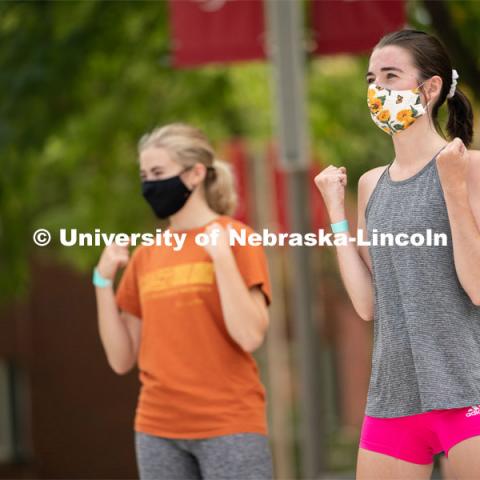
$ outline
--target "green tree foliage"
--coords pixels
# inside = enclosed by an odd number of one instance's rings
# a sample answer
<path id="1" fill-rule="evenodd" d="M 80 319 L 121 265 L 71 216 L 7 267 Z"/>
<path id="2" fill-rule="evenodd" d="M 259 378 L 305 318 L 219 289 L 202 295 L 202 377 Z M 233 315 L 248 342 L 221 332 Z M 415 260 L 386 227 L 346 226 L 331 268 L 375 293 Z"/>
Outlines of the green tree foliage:
<path id="1" fill-rule="evenodd" d="M 96 227 L 105 232 L 147 231 L 154 228 L 154 219 L 140 194 L 136 146 L 139 137 L 156 126 L 175 121 L 191 122 L 203 128 L 216 145 L 234 134 L 247 137 L 255 148 L 263 149 L 273 130 L 273 86 L 269 63 L 253 62 L 175 70 L 171 66 L 167 3 L 130 1 L 112 2 L 94 0 L 73 2 L 0 2 L 0 301 L 21 295 L 28 285 L 28 268 L 30 255 L 52 255 L 80 269 L 89 269 L 98 259 L 100 248 L 59 246 L 56 234 L 61 226 L 91 233 Z M 325 164 L 346 165 L 349 173 L 349 188 L 354 194 L 358 178 L 365 170 L 389 161 L 393 155 L 391 140 L 371 122 L 366 104 L 366 87 L 364 76 L 368 63 L 367 56 L 341 56 L 309 59 L 307 72 L 310 131 L 314 156 Z M 461 26 L 462 47 L 478 60 L 478 22 L 479 2 L 445 2 L 452 13 L 451 23 Z M 432 30 L 432 17 L 420 2 L 409 2 L 409 17 L 417 28 Z M 42 249 L 33 245 L 32 234 L 39 227 L 50 229 L 54 235 L 51 246 Z"/>
<path id="2" fill-rule="evenodd" d="M 61 227 L 90 231 L 97 228 L 110 233 L 152 227 L 152 218 L 140 195 L 136 147 L 139 136 L 159 124 L 182 120 L 203 126 L 215 141 L 232 133 L 242 133 L 242 124 L 231 98 L 233 94 L 228 68 L 220 66 L 201 69 L 175 70 L 170 67 L 166 4 L 162 2 L 90 2 L 56 2 L 8 3 L 0 5 L 0 72 L 1 92 L 0 139 L 1 170 L 0 185 L 0 246 L 1 256 L 0 291 L 3 298 L 22 292 L 28 277 L 28 256 L 34 251 L 37 255 L 40 249 L 32 243 L 32 234 L 36 228 L 44 227 L 55 232 Z M 60 248 L 54 240 L 48 251 L 81 268 L 89 267 L 98 259 L 99 249 L 83 247 Z"/>

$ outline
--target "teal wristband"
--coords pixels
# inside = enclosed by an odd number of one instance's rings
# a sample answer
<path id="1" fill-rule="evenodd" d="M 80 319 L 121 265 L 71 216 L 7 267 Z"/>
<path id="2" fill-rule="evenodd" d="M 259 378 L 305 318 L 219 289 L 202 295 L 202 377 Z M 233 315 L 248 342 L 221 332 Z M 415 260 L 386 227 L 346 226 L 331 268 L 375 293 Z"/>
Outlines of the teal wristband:
<path id="1" fill-rule="evenodd" d="M 338 233 L 347 232 L 349 228 L 348 223 L 348 222 L 346 219 L 339 222 L 332 224 L 331 223 L 332 232 L 334 233 Z"/>
<path id="2" fill-rule="evenodd" d="M 112 285 L 112 281 L 101 276 L 97 269 L 98 268 L 94 268 L 92 282 L 95 286 L 100 287 L 102 288 L 107 287 Z"/>

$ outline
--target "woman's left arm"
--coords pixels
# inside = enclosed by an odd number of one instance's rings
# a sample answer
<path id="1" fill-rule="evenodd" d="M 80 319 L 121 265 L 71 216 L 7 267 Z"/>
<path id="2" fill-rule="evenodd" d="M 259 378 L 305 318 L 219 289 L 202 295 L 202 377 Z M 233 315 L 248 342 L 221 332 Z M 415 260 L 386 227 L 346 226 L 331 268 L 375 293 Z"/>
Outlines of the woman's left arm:
<path id="1" fill-rule="evenodd" d="M 216 222 L 207 227 L 206 231 L 210 232 L 219 229 L 216 245 L 210 245 L 204 246 L 213 262 L 226 327 L 231 337 L 247 352 L 254 352 L 262 343 L 269 324 L 269 315 L 266 300 L 260 288 L 256 286 L 248 288 L 239 270 L 233 253 L 228 241 L 228 231 Z"/>
<path id="2" fill-rule="evenodd" d="M 454 259 L 457 275 L 462 286 L 473 303 L 480 306 L 480 151 L 468 151 L 460 139 L 456 138 L 437 156 L 437 166 L 446 203 L 452 235 Z"/>

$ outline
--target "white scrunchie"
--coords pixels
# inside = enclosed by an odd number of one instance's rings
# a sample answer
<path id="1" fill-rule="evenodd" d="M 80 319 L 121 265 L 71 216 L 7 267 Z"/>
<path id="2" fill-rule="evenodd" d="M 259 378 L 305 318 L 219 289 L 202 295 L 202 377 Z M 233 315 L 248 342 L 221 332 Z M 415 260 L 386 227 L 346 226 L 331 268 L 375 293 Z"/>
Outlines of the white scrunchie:
<path id="1" fill-rule="evenodd" d="M 456 70 L 454 68 L 452 71 L 452 82 L 449 93 L 447 94 L 447 98 L 449 98 L 453 97 L 455 92 L 457 83 L 457 78 L 458 80 L 459 76 Z"/>

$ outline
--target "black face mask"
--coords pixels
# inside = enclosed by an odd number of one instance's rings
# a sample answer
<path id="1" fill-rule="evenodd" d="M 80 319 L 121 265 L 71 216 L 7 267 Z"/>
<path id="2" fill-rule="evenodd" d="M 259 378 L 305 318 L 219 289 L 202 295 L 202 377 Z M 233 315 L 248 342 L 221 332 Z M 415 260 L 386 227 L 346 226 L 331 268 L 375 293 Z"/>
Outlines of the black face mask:
<path id="1" fill-rule="evenodd" d="M 150 205 L 158 218 L 164 219 L 172 215 L 181 209 L 188 199 L 193 190 L 189 190 L 183 182 L 179 174 L 165 179 L 150 181 L 142 181 L 142 193 L 144 197 Z M 181 173 L 192 167 L 186 167 Z"/>

